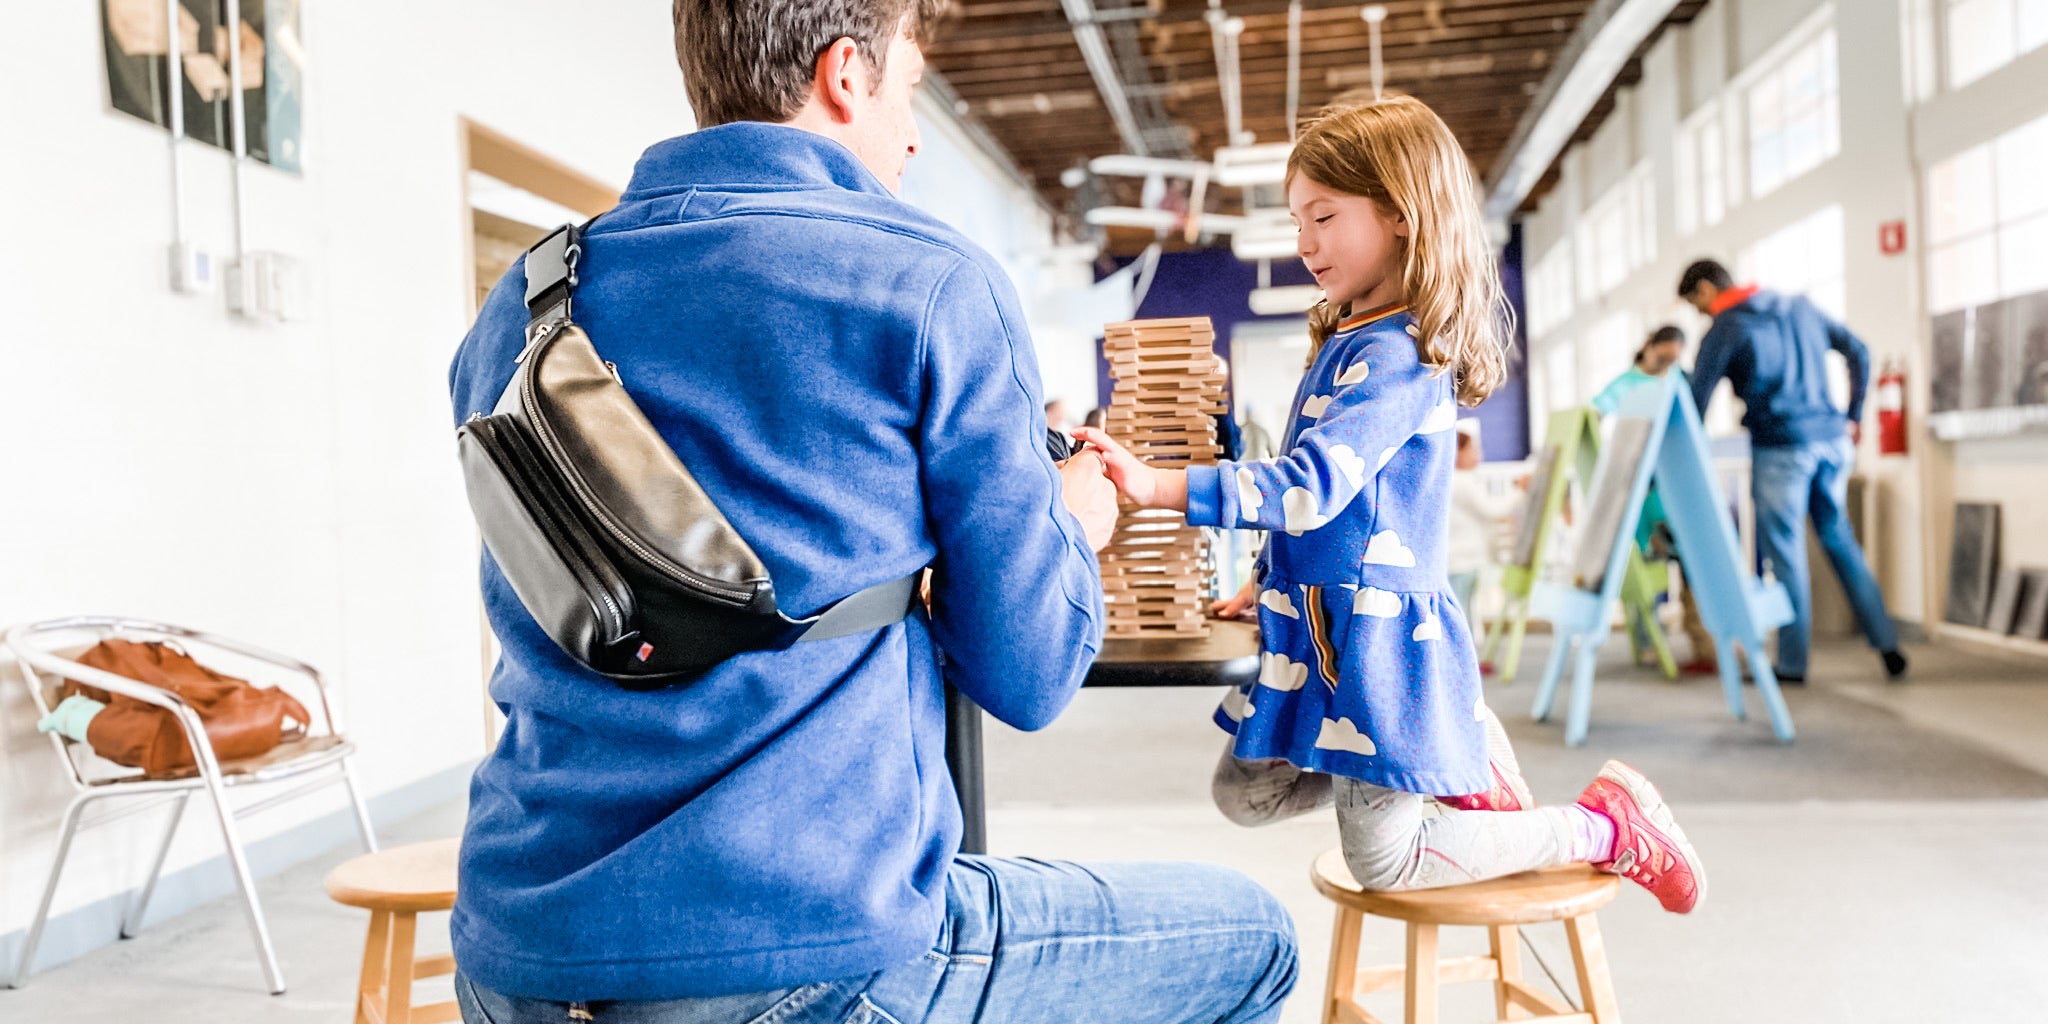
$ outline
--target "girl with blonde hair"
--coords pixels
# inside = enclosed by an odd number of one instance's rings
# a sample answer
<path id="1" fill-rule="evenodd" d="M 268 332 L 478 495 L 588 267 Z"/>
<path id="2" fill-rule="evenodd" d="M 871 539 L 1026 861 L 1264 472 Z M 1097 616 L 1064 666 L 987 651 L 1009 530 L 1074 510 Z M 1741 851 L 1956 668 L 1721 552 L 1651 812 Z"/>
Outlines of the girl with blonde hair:
<path id="1" fill-rule="evenodd" d="M 1233 736 L 1217 768 L 1214 790 L 1219 807 L 1239 824 L 1260 824 L 1335 802 L 1344 856 L 1360 884 L 1376 890 L 1406 890 L 1464 883 L 1554 865 L 1585 861 L 1638 881 L 1673 912 L 1689 912 L 1704 894 L 1706 879 L 1697 856 L 1654 787 L 1629 766 L 1610 760 L 1574 805 L 1535 808 L 1498 721 L 1484 703 L 1472 640 L 1447 579 L 1445 556 L 1458 406 L 1479 404 L 1507 378 L 1505 306 L 1469 163 L 1450 131 L 1430 108 L 1407 96 L 1393 96 L 1328 111 L 1304 128 L 1288 162 L 1287 201 L 1300 233 L 1298 252 L 1326 296 L 1310 314 L 1314 354 L 1295 401 L 1282 457 L 1171 470 L 1147 466 L 1097 429 L 1079 435 L 1103 451 L 1109 475 L 1141 506 L 1184 510 L 1191 524 L 1274 531 L 1251 584 L 1215 609 L 1222 616 L 1258 607 L 1264 647 L 1258 682 L 1227 695 L 1214 721 Z M 1441 815 L 1426 814 L 1432 800 L 1454 809 Z"/>

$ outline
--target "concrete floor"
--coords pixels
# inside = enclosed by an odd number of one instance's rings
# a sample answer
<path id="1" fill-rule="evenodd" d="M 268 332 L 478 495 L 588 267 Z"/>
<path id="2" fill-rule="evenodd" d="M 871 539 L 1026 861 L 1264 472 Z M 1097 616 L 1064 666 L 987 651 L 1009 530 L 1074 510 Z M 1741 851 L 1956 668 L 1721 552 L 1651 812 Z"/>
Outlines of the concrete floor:
<path id="1" fill-rule="evenodd" d="M 1622 1009 L 1636 1022 L 2022 1022 L 2048 1016 L 2048 669 L 2038 663 L 1918 647 L 1911 685 L 1886 686 L 1867 650 L 1838 644 L 1820 652 L 1810 687 L 1789 692 L 1802 737 L 1789 748 L 1771 741 L 1763 721 L 1734 722 L 1711 682 L 1669 683 L 1616 662 L 1601 676 L 1587 748 L 1565 749 L 1558 726 L 1526 722 L 1531 682 L 1492 690 L 1540 799 L 1566 801 L 1607 755 L 1635 760 L 1661 784 L 1712 870 L 1711 900 L 1694 916 L 1670 917 L 1632 887 L 1601 916 Z M 1282 897 L 1299 923 L 1304 969 L 1286 1021 L 1314 1022 L 1325 973 L 1330 909 L 1307 884 L 1306 865 L 1336 837 L 1328 813 L 1253 831 L 1229 826 L 1208 805 L 1205 785 L 1221 736 L 1206 721 L 1213 693 L 1173 691 L 1086 691 L 1053 728 L 1028 736 L 991 724 L 988 731 L 990 830 L 994 852 L 1092 859 L 1202 858 L 1243 869 Z M 349 1020 L 365 915 L 325 900 L 320 878 L 348 852 L 339 850 L 262 885 L 291 991 L 267 997 L 236 902 L 216 903 L 36 976 L 26 990 L 0 993 L 0 1021 L 215 1022 Z M 454 804 L 380 830 L 393 843 L 455 834 L 463 809 Z M 1445 1021 L 1492 1020 L 1486 986 L 1447 989 Z M 1531 929 L 1531 940 L 1571 991 L 1571 973 L 1561 928 Z M 1399 928 L 1380 922 L 1366 931 L 1367 960 L 1393 962 L 1401 953 Z M 1483 936 L 1448 933 L 1446 954 L 1480 951 Z M 423 920 L 423 945 L 445 947 L 445 925 Z M 1372 1009 L 1399 1020 L 1398 999 L 1380 998 Z M 446 998 L 444 980 L 423 991 L 424 999 Z"/>

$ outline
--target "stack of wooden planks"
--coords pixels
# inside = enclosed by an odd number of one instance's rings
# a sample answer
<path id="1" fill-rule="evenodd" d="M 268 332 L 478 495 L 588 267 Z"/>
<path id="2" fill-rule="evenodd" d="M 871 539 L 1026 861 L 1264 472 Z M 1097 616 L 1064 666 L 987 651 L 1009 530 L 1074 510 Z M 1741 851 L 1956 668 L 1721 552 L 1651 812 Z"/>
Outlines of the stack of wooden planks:
<path id="1" fill-rule="evenodd" d="M 1223 368 L 1213 349 L 1213 327 L 1207 317 L 1134 321 L 1108 325 L 1103 346 L 1114 384 L 1104 429 L 1146 462 L 1165 467 L 1215 463 L 1219 456 L 1214 417 L 1225 411 Z M 1177 512 L 1139 509 L 1127 503 L 1110 545 L 1100 554 L 1110 637 L 1206 636 L 1209 629 L 1205 612 L 1210 588 L 1206 535 Z"/>

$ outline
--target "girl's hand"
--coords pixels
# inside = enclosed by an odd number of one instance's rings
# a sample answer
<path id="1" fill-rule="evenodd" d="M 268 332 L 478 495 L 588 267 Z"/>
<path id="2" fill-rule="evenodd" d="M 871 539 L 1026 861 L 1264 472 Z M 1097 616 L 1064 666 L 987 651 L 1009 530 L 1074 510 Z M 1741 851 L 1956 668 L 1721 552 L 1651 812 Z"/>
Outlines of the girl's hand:
<path id="1" fill-rule="evenodd" d="M 1254 616 L 1258 591 L 1257 581 L 1248 581 L 1236 595 L 1214 602 L 1210 610 L 1212 617 L 1229 620 L 1243 619 Z"/>
<path id="2" fill-rule="evenodd" d="M 1186 484 L 1184 471 L 1155 469 L 1149 466 L 1099 428 L 1082 427 L 1075 430 L 1075 437 L 1090 444 L 1092 450 L 1103 459 L 1108 476 L 1121 492 L 1141 507 L 1186 510 Z"/>

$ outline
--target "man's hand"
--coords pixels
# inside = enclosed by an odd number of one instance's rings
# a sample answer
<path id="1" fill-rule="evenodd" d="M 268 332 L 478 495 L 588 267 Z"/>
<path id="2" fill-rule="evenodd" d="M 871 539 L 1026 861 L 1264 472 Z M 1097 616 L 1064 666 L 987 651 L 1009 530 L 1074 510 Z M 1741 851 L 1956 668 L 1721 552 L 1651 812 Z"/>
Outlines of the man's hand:
<path id="1" fill-rule="evenodd" d="M 1084 452 L 1057 464 L 1062 480 L 1063 500 L 1069 510 L 1081 524 L 1092 549 L 1099 552 L 1109 543 L 1116 527 L 1118 515 L 1117 490 L 1105 474 L 1103 461 L 1095 452 Z"/>
<path id="2" fill-rule="evenodd" d="M 1847 420 L 1848 435 L 1853 445 L 1861 445 L 1862 427 L 1860 421 L 1853 419 Z"/>

